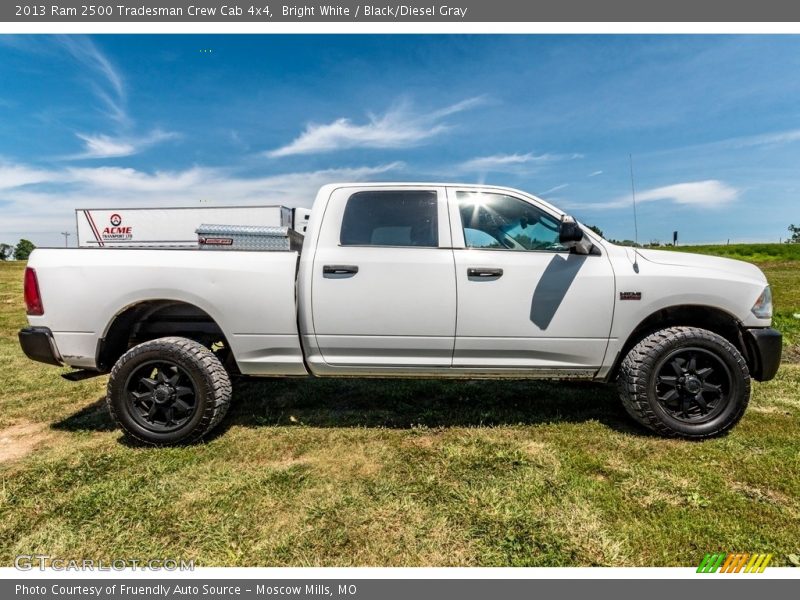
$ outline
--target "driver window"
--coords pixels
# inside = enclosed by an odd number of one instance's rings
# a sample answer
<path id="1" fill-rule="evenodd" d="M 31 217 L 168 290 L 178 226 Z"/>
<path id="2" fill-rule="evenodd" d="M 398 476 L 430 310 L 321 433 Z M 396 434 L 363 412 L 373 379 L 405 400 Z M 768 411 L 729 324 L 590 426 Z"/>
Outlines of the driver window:
<path id="1" fill-rule="evenodd" d="M 561 252 L 567 249 L 559 243 L 559 221 L 536 207 L 518 198 L 502 194 L 458 191 L 457 196 L 467 248 L 496 249 L 527 251 L 535 250 Z"/>

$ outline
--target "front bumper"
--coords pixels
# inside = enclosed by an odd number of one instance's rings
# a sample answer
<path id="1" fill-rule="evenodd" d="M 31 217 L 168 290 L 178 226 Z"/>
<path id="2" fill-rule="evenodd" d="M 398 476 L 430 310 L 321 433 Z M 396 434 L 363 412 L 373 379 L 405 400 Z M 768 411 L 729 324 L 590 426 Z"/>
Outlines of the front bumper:
<path id="1" fill-rule="evenodd" d="M 61 366 L 62 362 L 56 348 L 52 333 L 49 328 L 43 327 L 28 327 L 19 331 L 18 335 L 21 348 L 28 358 L 37 361 L 52 365 Z"/>
<path id="2" fill-rule="evenodd" d="M 782 333 L 772 328 L 754 328 L 742 330 L 744 339 L 750 359 L 750 374 L 756 381 L 767 381 L 774 377 L 780 365 L 782 349 Z"/>

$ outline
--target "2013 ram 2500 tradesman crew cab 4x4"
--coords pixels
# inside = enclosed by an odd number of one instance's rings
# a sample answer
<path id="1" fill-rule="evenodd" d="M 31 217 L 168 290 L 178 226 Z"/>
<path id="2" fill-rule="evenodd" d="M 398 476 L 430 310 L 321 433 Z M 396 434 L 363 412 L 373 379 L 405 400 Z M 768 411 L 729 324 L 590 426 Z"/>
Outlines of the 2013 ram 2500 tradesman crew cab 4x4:
<path id="1" fill-rule="evenodd" d="M 781 336 L 771 327 L 771 291 L 760 269 L 740 261 L 674 252 L 626 248 L 613 245 L 539 198 L 512 189 L 467 185 L 353 183 L 324 186 L 315 199 L 301 251 L 211 251 L 155 249 L 40 249 L 32 253 L 24 281 L 30 327 L 19 332 L 22 348 L 31 359 L 83 369 L 76 376 L 110 372 L 107 401 L 112 415 L 129 435 L 151 444 L 176 443 L 201 437 L 222 419 L 231 400 L 230 374 L 257 376 L 528 378 L 580 378 L 617 382 L 624 406 L 635 420 L 663 435 L 702 438 L 719 434 L 737 424 L 749 401 L 751 379 L 772 379 L 780 362 Z"/>

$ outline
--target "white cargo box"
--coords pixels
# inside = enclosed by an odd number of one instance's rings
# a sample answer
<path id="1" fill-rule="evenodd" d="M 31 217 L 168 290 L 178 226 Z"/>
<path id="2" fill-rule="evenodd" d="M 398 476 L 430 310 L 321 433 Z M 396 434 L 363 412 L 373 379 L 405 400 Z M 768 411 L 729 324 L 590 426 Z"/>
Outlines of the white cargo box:
<path id="1" fill-rule="evenodd" d="M 76 209 L 78 247 L 177 247 L 198 248 L 196 230 L 202 223 L 213 223 L 223 225 L 241 225 L 283 227 L 292 227 L 292 209 L 275 205 L 263 206 L 139 208 L 98 209 Z"/>

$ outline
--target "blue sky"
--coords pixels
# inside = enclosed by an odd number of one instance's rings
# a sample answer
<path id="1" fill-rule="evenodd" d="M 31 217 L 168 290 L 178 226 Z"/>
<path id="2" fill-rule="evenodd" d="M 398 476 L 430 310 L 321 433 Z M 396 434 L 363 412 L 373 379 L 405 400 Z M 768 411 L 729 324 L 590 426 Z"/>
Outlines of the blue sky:
<path id="1" fill-rule="evenodd" d="M 104 36 L 0 36 L 0 241 L 12 243 L 24 236 L 41 245 L 63 245 L 61 231 L 74 229 L 75 207 L 272 203 L 309 205 L 319 184 L 345 180 L 408 180 L 477 182 L 511 186 L 534 192 L 617 239 L 633 237 L 628 154 L 633 155 L 637 191 L 640 241 L 667 240 L 676 228 L 683 242 L 778 241 L 790 222 L 800 223 L 800 44 L 798 36 L 520 36 L 166 35 Z"/>

